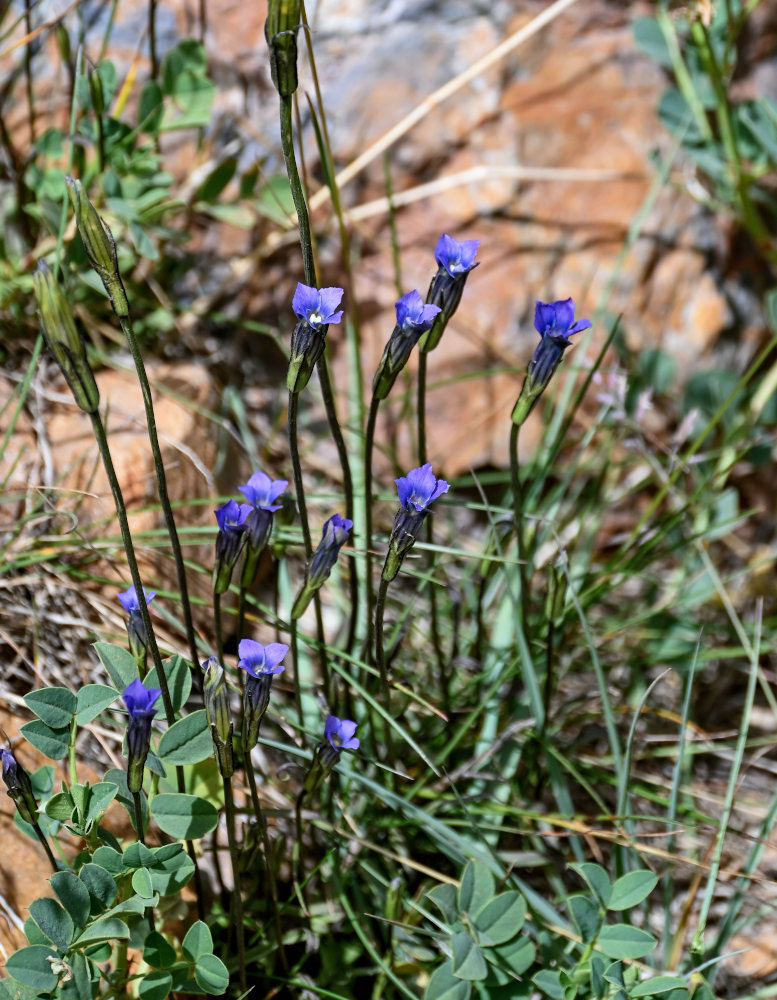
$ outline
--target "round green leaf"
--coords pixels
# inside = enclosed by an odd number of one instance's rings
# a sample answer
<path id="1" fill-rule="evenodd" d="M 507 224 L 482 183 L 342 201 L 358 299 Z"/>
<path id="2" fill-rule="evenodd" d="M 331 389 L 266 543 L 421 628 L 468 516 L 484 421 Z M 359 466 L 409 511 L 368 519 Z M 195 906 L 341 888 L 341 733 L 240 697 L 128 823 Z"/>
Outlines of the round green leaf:
<path id="1" fill-rule="evenodd" d="M 80 725 L 85 725 L 93 720 L 119 697 L 119 692 L 113 687 L 101 684 L 88 684 L 78 690 L 76 697 L 77 703 L 76 721 Z"/>
<path id="2" fill-rule="evenodd" d="M 452 954 L 452 971 L 455 976 L 468 980 L 481 980 L 486 978 L 488 970 L 482 954 L 476 943 L 467 931 L 461 931 L 453 935 L 451 940 Z"/>
<path id="3" fill-rule="evenodd" d="M 163 793 L 155 796 L 151 804 L 151 813 L 159 827 L 169 835 L 182 840 L 197 839 L 212 831 L 218 825 L 218 811 L 211 803 L 196 796 L 180 793 Z"/>
<path id="4" fill-rule="evenodd" d="M 67 755 L 69 743 L 69 726 L 53 729 L 41 720 L 34 720 L 22 726 L 20 730 L 25 739 L 45 755 L 54 760 L 62 759 Z"/>
<path id="5" fill-rule="evenodd" d="M 478 913 L 495 894 L 495 881 L 492 874 L 485 864 L 479 861 L 473 860 L 466 865 L 462 878 L 458 896 L 458 907 L 460 911 L 472 914 Z"/>
<path id="6" fill-rule="evenodd" d="M 153 884 L 149 870 L 142 866 L 133 873 L 131 881 L 133 890 L 141 897 L 145 899 L 151 898 L 154 894 Z"/>
<path id="7" fill-rule="evenodd" d="M 100 660 L 106 669 L 114 686 L 119 692 L 123 692 L 134 680 L 139 677 L 138 667 L 130 653 L 121 646 L 103 642 L 95 642 L 94 647 Z"/>
<path id="8" fill-rule="evenodd" d="M 637 984 L 630 989 L 629 993 L 631 998 L 652 997 L 675 990 L 683 990 L 688 991 L 688 982 L 681 977 L 669 975 L 654 976 Z"/>
<path id="9" fill-rule="evenodd" d="M 169 993 L 173 982 L 171 973 L 162 971 L 152 971 L 144 974 L 141 979 L 138 985 L 138 996 L 145 1000 L 165 1000 Z"/>
<path id="10" fill-rule="evenodd" d="M 575 863 L 569 865 L 588 885 L 599 903 L 606 907 L 609 901 L 611 893 L 611 883 L 605 870 L 599 865 L 589 862 Z"/>
<path id="11" fill-rule="evenodd" d="M 75 928 L 73 920 L 64 908 L 52 898 L 44 897 L 32 901 L 29 905 L 29 914 L 43 934 L 51 943 L 62 951 L 67 951 L 73 938 Z"/>
<path id="12" fill-rule="evenodd" d="M 451 967 L 451 962 L 447 961 L 432 973 L 423 1000 L 469 1000 L 471 993 L 471 983 L 467 981 L 454 976 Z"/>
<path id="13" fill-rule="evenodd" d="M 117 917 L 108 917 L 96 921 L 88 926 L 74 943 L 80 948 L 103 941 L 124 940 L 128 939 L 131 933 L 125 921 Z"/>
<path id="14" fill-rule="evenodd" d="M 202 956 L 213 952 L 213 942 L 210 928 L 202 921 L 198 920 L 188 930 L 182 942 L 182 948 L 185 958 L 192 962 L 198 961 Z"/>
<path id="15" fill-rule="evenodd" d="M 48 687 L 30 692 L 24 697 L 25 704 L 45 723 L 56 730 L 69 726 L 77 707 L 76 696 L 66 688 L 60 687 Z"/>
<path id="16" fill-rule="evenodd" d="M 521 931 L 526 915 L 527 907 L 522 895 L 516 891 L 508 891 L 500 894 L 490 900 L 474 919 L 474 925 L 478 931 L 479 943 L 483 945 L 499 945 L 509 940 Z"/>
<path id="17" fill-rule="evenodd" d="M 58 980 L 56 975 L 52 973 L 48 958 L 56 956 L 56 952 L 50 948 L 43 945 L 34 945 L 18 950 L 8 957 L 5 967 L 6 972 L 14 979 L 23 984 L 34 988 L 40 993 L 47 993 L 56 988 Z"/>
<path id="18" fill-rule="evenodd" d="M 192 672 L 188 662 L 178 655 L 164 661 L 163 665 L 173 708 L 175 712 L 179 711 L 187 701 L 192 687 Z M 154 666 L 149 672 L 145 680 L 146 688 L 157 688 L 161 686 L 157 683 L 158 673 Z"/>
<path id="19" fill-rule="evenodd" d="M 108 908 L 114 901 L 117 894 L 115 881 L 108 872 L 97 864 L 87 863 L 81 869 L 79 876 L 97 905 L 98 910 Z"/>
<path id="20" fill-rule="evenodd" d="M 70 820 L 76 805 L 67 790 L 54 795 L 45 805 L 45 813 L 51 818 L 57 821 L 62 822 Z"/>
<path id="21" fill-rule="evenodd" d="M 597 938 L 596 948 L 608 957 L 615 959 L 633 959 L 640 958 L 649 953 L 656 945 L 655 939 L 647 931 L 625 924 L 615 924 L 604 927 Z"/>
<path id="22" fill-rule="evenodd" d="M 175 765 L 193 764 L 205 759 L 213 753 L 213 745 L 206 711 L 202 709 L 194 712 L 179 720 L 163 734 L 158 747 L 158 755 L 165 763 Z"/>
<path id="23" fill-rule="evenodd" d="M 650 894 L 658 882 L 658 876 L 653 872 L 646 870 L 636 870 L 628 873 L 617 879 L 613 885 L 611 896 L 606 908 L 613 910 L 624 910 L 636 906 Z"/>
<path id="24" fill-rule="evenodd" d="M 85 926 L 90 914 L 90 899 L 88 890 L 85 884 L 70 870 L 65 870 L 52 875 L 50 880 L 50 884 L 77 927 L 81 928 Z"/>
<path id="25" fill-rule="evenodd" d="M 229 985 L 229 976 L 227 968 L 219 958 L 212 954 L 205 954 L 198 960 L 194 970 L 195 981 L 208 994 L 219 996 L 225 992 Z"/>
<path id="26" fill-rule="evenodd" d="M 145 940 L 143 950 L 143 957 L 145 962 L 150 966 L 154 968 L 168 968 L 175 964 L 176 958 L 176 952 L 163 936 L 154 930 L 153 932 L 149 933 Z"/>
<path id="27" fill-rule="evenodd" d="M 457 914 L 457 895 L 455 887 L 447 882 L 437 886 L 428 892 L 427 897 L 435 904 L 442 914 L 447 923 L 451 924 L 456 920 Z"/>

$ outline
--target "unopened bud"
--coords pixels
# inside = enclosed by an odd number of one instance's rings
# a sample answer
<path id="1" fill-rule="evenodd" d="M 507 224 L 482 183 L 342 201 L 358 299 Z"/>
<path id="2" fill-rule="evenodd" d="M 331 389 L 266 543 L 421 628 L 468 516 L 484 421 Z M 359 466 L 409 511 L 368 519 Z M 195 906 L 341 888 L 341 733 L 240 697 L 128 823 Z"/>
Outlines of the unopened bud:
<path id="1" fill-rule="evenodd" d="M 70 177 L 66 177 L 68 193 L 75 215 L 76 221 L 88 259 L 102 281 L 116 315 L 121 319 L 129 317 L 129 305 L 119 271 L 115 243 L 109 227 L 101 218 L 86 194 L 80 181 Z"/>
<path id="2" fill-rule="evenodd" d="M 281 97 L 287 98 L 293 95 L 298 86 L 297 63 L 297 34 L 300 24 L 300 0 L 269 0 L 267 19 L 265 25 L 265 36 L 269 48 L 272 80 Z"/>
<path id="3" fill-rule="evenodd" d="M 33 277 L 34 292 L 44 338 L 49 349 L 62 370 L 77 404 L 87 413 L 95 413 L 99 405 L 99 392 L 90 366 L 87 359 L 84 342 L 77 328 L 68 302 L 57 280 L 45 262 L 41 260 Z"/>
<path id="4" fill-rule="evenodd" d="M 30 777 L 17 760 L 12 750 L 1 749 L 0 753 L 2 760 L 2 776 L 7 788 L 7 793 L 13 800 L 22 819 L 31 824 L 37 823 L 38 808 L 32 788 Z"/>
<path id="5" fill-rule="evenodd" d="M 232 742 L 233 724 L 230 717 L 229 694 L 223 668 L 215 657 L 211 657 L 202 664 L 205 675 L 203 690 L 205 706 L 210 724 L 212 737 L 219 767 L 224 777 L 230 777 L 234 770 L 232 750 Z"/>

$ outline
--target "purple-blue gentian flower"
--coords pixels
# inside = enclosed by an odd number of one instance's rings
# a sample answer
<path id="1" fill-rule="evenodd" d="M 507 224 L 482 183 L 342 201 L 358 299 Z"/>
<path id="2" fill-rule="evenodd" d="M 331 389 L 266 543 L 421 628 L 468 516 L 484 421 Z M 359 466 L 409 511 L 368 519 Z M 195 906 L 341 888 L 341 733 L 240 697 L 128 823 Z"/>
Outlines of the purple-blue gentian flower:
<path id="1" fill-rule="evenodd" d="M 2 777 L 7 788 L 7 794 L 14 802 L 21 818 L 32 824 L 37 822 L 38 805 L 33 792 L 31 780 L 28 774 L 17 760 L 12 750 L 3 748 L 0 752 L 0 756 L 2 760 Z"/>
<path id="2" fill-rule="evenodd" d="M 289 484 L 287 480 L 273 480 L 265 473 L 259 470 L 253 473 L 247 483 L 238 487 L 243 494 L 247 502 L 255 508 L 271 512 L 279 510 L 282 504 L 275 503 L 279 496 L 285 491 Z"/>
<path id="3" fill-rule="evenodd" d="M 330 714 L 325 721 L 324 737 L 335 751 L 346 750 L 354 750 L 360 747 L 360 739 L 354 735 L 358 724 L 352 720 L 340 719 Z"/>
<path id="4" fill-rule="evenodd" d="M 126 591 L 117 593 L 117 597 L 122 606 L 129 616 L 126 623 L 129 647 L 132 655 L 138 665 L 142 675 L 144 676 L 148 643 L 148 638 L 135 586 L 131 585 Z M 147 591 L 144 586 L 143 591 L 147 606 L 155 597 L 157 592 Z"/>
<path id="5" fill-rule="evenodd" d="M 287 480 L 274 480 L 262 471 L 255 471 L 248 481 L 239 488 L 252 508 L 246 519 L 246 540 L 249 552 L 246 557 L 241 578 L 241 587 L 251 587 L 258 571 L 259 558 L 267 543 L 272 527 L 273 513 L 281 508 L 282 504 L 275 502 L 289 485 Z"/>
<path id="6" fill-rule="evenodd" d="M 129 721 L 127 729 L 128 768 L 127 778 L 129 790 L 134 793 L 142 790 L 143 770 L 150 746 L 151 723 L 158 710 L 153 706 L 161 694 L 161 690 L 155 688 L 149 689 L 136 677 L 123 692 L 122 697 L 129 714 Z"/>
<path id="7" fill-rule="evenodd" d="M 247 520 L 254 508 L 249 504 L 239 504 L 232 499 L 214 511 L 219 528 L 215 545 L 215 558 L 213 570 L 213 587 L 215 595 L 225 593 L 229 586 L 234 566 L 246 540 Z"/>
<path id="8" fill-rule="evenodd" d="M 458 307 L 468 275 L 478 266 L 474 259 L 481 242 L 477 240 L 458 241 L 447 234 L 442 234 L 437 242 L 434 253 L 438 269 L 429 287 L 426 302 L 440 306 L 441 312 L 436 318 L 433 328 L 420 340 L 420 350 L 426 354 L 437 346 L 448 323 Z"/>
<path id="9" fill-rule="evenodd" d="M 414 509 L 419 512 L 427 510 L 430 504 L 441 495 L 449 490 L 449 484 L 443 479 L 437 479 L 433 472 L 431 462 L 424 465 L 410 470 L 406 477 L 399 477 L 395 481 L 401 506 L 407 510 Z"/>
<path id="10" fill-rule="evenodd" d="M 348 541 L 354 522 L 335 513 L 323 525 L 321 539 L 307 566 L 305 580 L 296 597 L 292 608 L 291 617 L 295 621 L 303 614 L 314 595 L 328 578 L 337 559 L 341 548 Z"/>
<path id="11" fill-rule="evenodd" d="M 571 298 L 550 303 L 536 301 L 534 325 L 541 338 L 529 364 L 521 393 L 512 414 L 512 421 L 520 426 L 528 415 L 534 404 L 546 387 L 561 362 L 564 352 L 571 345 L 570 336 L 592 327 L 592 322 L 586 319 L 574 321 L 575 302 Z"/>
<path id="12" fill-rule="evenodd" d="M 242 736 L 244 749 L 250 751 L 258 741 L 261 723 L 269 703 L 273 676 L 285 670 L 282 661 L 289 651 L 289 646 L 281 643 L 272 643 L 265 645 L 251 639 L 242 639 L 238 646 L 239 658 L 238 667 L 246 672 L 243 700 L 243 729 Z"/>
<path id="13" fill-rule="evenodd" d="M 449 485 L 444 479 L 437 479 L 433 472 L 431 462 L 409 471 L 407 476 L 396 479 L 400 507 L 396 515 L 389 542 L 389 551 L 383 568 L 382 579 L 389 582 L 395 578 L 400 569 L 405 555 L 413 545 L 424 521 L 430 512 L 430 505 L 441 495 L 449 490 Z"/>
<path id="14" fill-rule="evenodd" d="M 383 399 L 387 397 L 399 373 L 407 363 L 413 348 L 418 342 L 420 337 L 431 329 L 440 310 L 438 305 L 426 304 L 417 290 L 412 290 L 401 297 L 395 304 L 396 318 L 396 325 L 387 343 L 373 380 L 373 394 L 376 399 Z"/>
<path id="15" fill-rule="evenodd" d="M 130 613 L 140 611 L 140 607 L 136 590 L 135 585 L 130 585 L 126 591 L 117 593 L 117 598 L 126 612 Z M 147 605 L 156 597 L 156 592 L 147 591 L 144 586 L 143 591 Z"/>
<path id="16" fill-rule="evenodd" d="M 312 327 L 316 328 L 333 323 L 340 323 L 344 311 L 337 309 L 341 302 L 344 292 L 343 288 L 335 287 L 328 287 L 320 289 L 298 283 L 292 302 L 292 309 L 297 317 Z"/>
<path id="17" fill-rule="evenodd" d="M 281 672 L 285 669 L 282 662 L 289 650 L 289 645 L 281 643 L 270 643 L 265 646 L 260 642 L 249 639 L 244 639 L 239 642 L 238 650 L 239 658 L 238 667 L 254 678 L 269 674 L 273 675 Z"/>
<path id="18" fill-rule="evenodd" d="M 435 247 L 434 256 L 440 268 L 444 268 L 452 278 L 469 272 L 480 265 L 474 261 L 480 245 L 480 240 L 472 240 L 458 241 L 447 234 L 442 234 Z"/>
<path id="19" fill-rule="evenodd" d="M 292 332 L 290 360 L 287 375 L 287 386 L 290 392 L 297 393 L 305 388 L 317 363 L 324 352 L 326 343 L 325 337 L 330 323 L 340 323 L 344 311 L 337 309 L 343 295 L 343 289 L 336 287 L 318 289 L 299 283 L 295 292 L 292 303 L 293 310 L 298 320 Z"/>

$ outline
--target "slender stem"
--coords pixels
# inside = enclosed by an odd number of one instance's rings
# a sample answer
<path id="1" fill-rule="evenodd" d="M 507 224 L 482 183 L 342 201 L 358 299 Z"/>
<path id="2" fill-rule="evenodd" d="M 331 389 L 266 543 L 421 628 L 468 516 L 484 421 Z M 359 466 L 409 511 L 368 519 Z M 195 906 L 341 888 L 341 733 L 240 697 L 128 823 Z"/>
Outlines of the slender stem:
<path id="1" fill-rule="evenodd" d="M 292 463 L 294 484 L 306 555 L 309 560 L 312 553 L 312 547 L 299 453 L 297 431 L 298 393 L 290 391 L 288 405 L 288 426 L 289 446 Z"/>
<path id="2" fill-rule="evenodd" d="M 384 644 L 384 615 L 389 582 L 381 577 L 377 598 L 375 614 L 375 635 L 376 645 L 375 654 L 380 676 L 381 693 L 385 709 L 390 716 L 391 708 L 391 691 L 389 683 Z M 395 756 L 391 723 L 387 721 L 385 734 L 386 752 L 386 761 L 389 767 L 393 770 L 395 766 Z"/>
<path id="3" fill-rule="evenodd" d="M 296 837 L 293 852 L 293 883 L 304 913 L 308 916 L 308 911 L 303 878 L 302 861 L 302 805 L 307 793 L 304 788 L 296 799 L 295 808 L 295 817 Z"/>
<path id="4" fill-rule="evenodd" d="M 150 385 L 141 353 L 129 316 L 119 316 L 120 325 L 127 339 L 133 358 L 142 393 L 149 439 L 154 461 L 160 502 L 170 540 L 172 553 L 174 560 L 188 645 L 195 677 L 200 677 L 197 669 L 198 655 L 184 561 L 173 512 L 168 493 L 165 469 L 156 428 L 156 423 Z"/>
<path id="5" fill-rule="evenodd" d="M 354 489 L 348 454 L 341 428 L 338 420 L 331 381 L 325 355 L 317 363 L 317 370 L 324 404 L 330 429 L 338 454 L 342 471 L 345 500 L 345 518 L 354 521 Z M 345 652 L 350 654 L 355 635 L 358 606 L 358 578 L 355 560 L 351 560 L 349 568 L 349 593 L 351 605 L 351 611 L 349 619 L 348 636 Z"/>
<path id="6" fill-rule="evenodd" d="M 524 635 L 528 640 L 529 618 L 528 588 L 524 538 L 524 497 L 520 475 L 519 456 L 519 426 L 513 423 L 511 427 L 510 440 L 510 465 L 514 518 L 517 544 L 522 626 Z"/>
<path id="7" fill-rule="evenodd" d="M 153 663 L 156 669 L 162 695 L 166 719 L 169 726 L 175 722 L 175 716 L 167 680 L 149 613 L 127 517 L 126 507 L 110 453 L 106 432 L 100 416 L 98 412 L 91 414 L 91 421 L 113 497 L 128 565 L 138 601 L 147 637 Z"/>
<path id="8" fill-rule="evenodd" d="M 25 71 L 29 118 L 29 130 L 30 146 L 34 145 L 36 141 L 36 118 L 33 79 L 32 56 L 32 42 L 29 38 L 32 32 L 31 10 L 32 6 L 30 0 L 25 0 L 25 29 L 28 39 L 25 44 L 24 65 Z"/>
<path id="9" fill-rule="evenodd" d="M 232 783 L 231 778 L 222 776 L 225 799 L 225 804 L 229 850 L 233 877 L 234 891 L 232 895 L 232 901 L 234 905 L 240 982 L 241 990 L 245 991 L 247 987 L 242 901 L 236 831 L 235 812 Z"/>
<path id="10" fill-rule="evenodd" d="M 298 222 L 303 265 L 306 283 L 311 286 L 317 286 L 315 266 L 306 201 L 297 166 L 293 142 L 292 115 L 292 97 L 281 97 L 280 98 L 280 126 L 282 151 Z"/>
<path id="11" fill-rule="evenodd" d="M 272 904 L 274 928 L 282 967 L 286 973 L 289 967 L 284 947 L 275 870 L 272 865 L 269 835 L 265 816 L 259 800 L 255 774 L 251 759 L 250 750 L 245 755 L 244 767 L 249 786 L 254 812 L 259 824 L 264 851 L 267 882 Z"/>
<path id="12" fill-rule="evenodd" d="M 75 715 L 71 721 L 69 737 L 68 751 L 68 755 L 70 778 L 71 784 L 76 784 L 78 780 L 76 761 L 76 751 L 77 721 Z"/>
<path id="13" fill-rule="evenodd" d="M 293 665 L 295 702 L 296 702 L 300 731 L 304 731 L 304 718 L 302 700 L 298 645 L 298 635 L 297 620 L 293 619 L 290 624 L 290 646 Z"/>
<path id="14" fill-rule="evenodd" d="M 317 628 L 317 632 L 320 639 L 319 648 L 319 660 L 321 667 L 323 685 L 326 699 L 328 705 L 332 705 L 332 693 L 330 690 L 331 680 L 331 676 L 325 640 L 322 609 L 320 594 L 316 593 L 314 596 L 314 607 L 316 616 Z"/>
<path id="15" fill-rule="evenodd" d="M 156 81 L 158 74 L 158 60 L 156 40 L 156 0 L 149 0 L 148 26 L 149 28 L 149 46 L 151 66 L 151 79 Z"/>
<path id="16" fill-rule="evenodd" d="M 223 667 L 224 659 L 223 626 L 222 620 L 221 601 L 221 594 L 214 592 L 213 598 L 214 618 L 214 625 L 216 641 L 217 654 L 219 662 Z"/>
<path id="17" fill-rule="evenodd" d="M 427 352 L 419 351 L 418 356 L 417 387 L 417 420 L 418 454 L 419 465 L 424 465 L 427 461 L 426 432 L 426 405 L 427 361 Z"/>
<path id="18" fill-rule="evenodd" d="M 40 826 L 37 822 L 32 824 L 34 831 L 46 854 L 53 871 L 55 873 L 59 870 L 54 856 L 47 839 Z"/>
<path id="19" fill-rule="evenodd" d="M 132 792 L 137 836 L 140 843 L 145 844 L 144 828 L 142 815 L 141 798 L 139 792 Z"/>
<path id="20" fill-rule="evenodd" d="M 365 433 L 364 482 L 366 500 L 365 507 L 365 551 L 367 610 L 367 663 L 372 662 L 374 650 L 374 624 L 373 613 L 374 599 L 372 577 L 372 462 L 376 421 L 380 400 L 373 395 L 371 401 Z"/>

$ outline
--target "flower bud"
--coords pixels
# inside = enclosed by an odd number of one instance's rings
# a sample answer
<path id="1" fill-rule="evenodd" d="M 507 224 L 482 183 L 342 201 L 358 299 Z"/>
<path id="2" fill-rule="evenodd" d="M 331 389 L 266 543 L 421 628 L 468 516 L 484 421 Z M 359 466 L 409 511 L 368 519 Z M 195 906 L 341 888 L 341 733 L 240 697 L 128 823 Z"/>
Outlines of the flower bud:
<path id="1" fill-rule="evenodd" d="M 223 594 L 228 590 L 233 570 L 246 540 L 246 521 L 253 508 L 248 504 L 239 504 L 233 499 L 214 511 L 219 528 L 215 545 L 215 559 L 212 577 L 214 594 Z"/>
<path id="2" fill-rule="evenodd" d="M 430 462 L 425 465 L 411 470 L 406 477 L 401 477 L 396 480 L 400 507 L 396 515 L 389 543 L 389 549 L 381 577 L 388 582 L 392 581 L 398 573 L 405 555 L 414 544 L 422 524 L 430 512 L 430 504 L 449 489 L 449 484 L 444 480 L 435 478 Z"/>
<path id="3" fill-rule="evenodd" d="M 297 393 L 305 388 L 314 370 L 316 364 L 323 354 L 326 346 L 326 336 L 329 324 L 341 322 L 343 311 L 337 309 L 343 295 L 343 289 L 338 287 L 328 287 L 320 289 L 298 283 L 292 302 L 292 308 L 298 320 L 292 332 L 290 357 L 287 378 L 287 386 L 290 392 Z"/>
<path id="4" fill-rule="evenodd" d="M 342 547 L 348 540 L 353 524 L 352 520 L 334 514 L 325 523 L 322 530 L 322 538 L 307 567 L 305 581 L 296 598 L 291 613 L 291 619 L 296 620 L 303 614 L 313 596 L 320 588 L 329 576 Z"/>
<path id="5" fill-rule="evenodd" d="M 7 794 L 14 802 L 21 818 L 31 824 L 37 823 L 38 807 L 33 791 L 30 778 L 25 770 L 17 760 L 12 750 L 3 748 L 0 752 L 2 759 L 2 776 L 7 788 Z"/>
<path id="6" fill-rule="evenodd" d="M 425 354 L 437 347 L 447 325 L 459 305 L 468 275 L 478 265 L 474 260 L 481 241 L 458 241 L 446 234 L 442 234 L 435 248 L 435 258 L 438 264 L 438 270 L 431 282 L 427 295 L 426 302 L 439 306 L 440 310 L 430 331 L 422 337 L 419 343 L 419 350 Z"/>
<path id="7" fill-rule="evenodd" d="M 130 792 L 134 793 L 141 792 L 145 763 L 150 747 L 151 723 L 158 710 L 153 707 L 161 694 L 161 689 L 148 689 L 137 677 L 124 691 L 122 697 L 129 713 L 129 720 L 126 734 L 128 761 L 127 781 Z"/>
<path id="8" fill-rule="evenodd" d="M 298 87 L 297 62 L 297 34 L 300 24 L 300 0 L 269 0 L 267 19 L 265 25 L 265 36 L 270 52 L 271 77 L 281 97 L 286 98 L 291 97 Z"/>
<path id="9" fill-rule="evenodd" d="M 84 342 L 76 326 L 67 300 L 58 282 L 45 262 L 41 260 L 33 277 L 33 286 L 43 335 L 47 345 L 63 373 L 77 404 L 87 413 L 92 414 L 97 411 L 99 404 L 99 391 L 86 355 Z"/>
<path id="10" fill-rule="evenodd" d="M 242 639 L 238 648 L 239 658 L 238 667 L 246 672 L 243 699 L 243 723 L 242 734 L 244 751 L 250 751 L 258 741 L 261 722 L 269 704 L 272 681 L 273 677 L 285 669 L 281 662 L 289 650 L 288 644 L 272 643 L 265 645 L 250 639 Z"/>
<path id="11" fill-rule="evenodd" d="M 115 313 L 121 319 L 129 317 L 129 305 L 119 271 L 115 243 L 109 228 L 99 215 L 86 194 L 80 181 L 70 177 L 66 177 L 68 193 L 85 250 L 91 265 L 99 276 L 108 295 Z"/>
<path id="12" fill-rule="evenodd" d="M 405 366 L 412 350 L 422 335 L 431 328 L 440 309 L 437 305 L 425 304 L 417 291 L 413 290 L 400 298 L 396 304 L 397 323 L 385 347 L 383 355 L 373 379 L 373 394 L 376 399 L 383 399 L 387 397 L 399 373 Z"/>
<path id="13" fill-rule="evenodd" d="M 222 775 L 227 778 L 231 776 L 234 770 L 232 747 L 233 724 L 230 717 L 229 694 L 223 668 L 215 657 L 211 657 L 202 664 L 205 675 L 203 690 L 206 711 L 209 719 L 217 761 Z"/>

